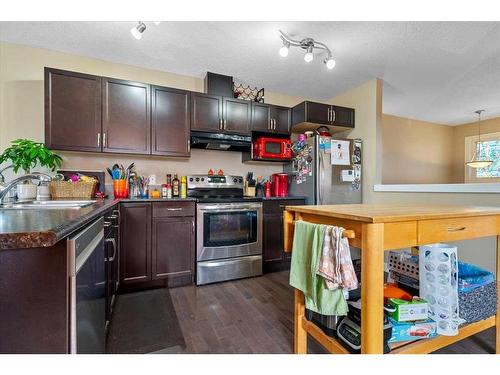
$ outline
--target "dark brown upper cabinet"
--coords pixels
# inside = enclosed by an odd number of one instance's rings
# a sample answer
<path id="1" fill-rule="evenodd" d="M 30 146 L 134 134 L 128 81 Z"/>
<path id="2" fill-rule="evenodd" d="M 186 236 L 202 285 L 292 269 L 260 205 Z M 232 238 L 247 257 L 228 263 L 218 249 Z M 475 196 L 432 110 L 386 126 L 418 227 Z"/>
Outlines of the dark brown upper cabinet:
<path id="1" fill-rule="evenodd" d="M 291 122 L 291 109 L 287 107 L 270 105 L 271 113 L 272 128 L 274 132 L 279 133 L 287 134 L 290 132 Z"/>
<path id="2" fill-rule="evenodd" d="M 45 68 L 44 72 L 45 76 L 45 144 L 48 148 L 60 150 L 88 151 L 101 152 L 101 78 L 96 76 L 49 68 Z"/>
<path id="3" fill-rule="evenodd" d="M 191 95 L 191 129 L 194 130 L 212 132 L 218 132 L 222 130 L 222 104 L 223 100 L 221 96 L 211 95 L 193 92 Z"/>
<path id="4" fill-rule="evenodd" d="M 191 110 L 190 95 L 189 91 L 175 89 L 157 86 L 152 86 L 152 145 L 151 154 L 156 155 L 187 157 L 190 155 L 190 132 Z"/>
<path id="5" fill-rule="evenodd" d="M 223 97 L 219 96 L 193 92 L 191 95 L 191 130 L 221 133 L 249 134 L 250 129 L 251 111 L 251 102 L 237 99 Z"/>
<path id="6" fill-rule="evenodd" d="M 333 124 L 340 126 L 350 127 L 354 128 L 355 122 L 355 113 L 354 109 L 350 108 L 337 106 L 333 105 L 332 110 Z"/>
<path id="7" fill-rule="evenodd" d="M 268 104 L 252 102 L 251 107 L 252 112 L 251 115 L 251 130 L 258 131 L 271 131 L 271 109 Z"/>
<path id="8" fill-rule="evenodd" d="M 247 134 L 250 132 L 251 114 L 251 102 L 249 101 L 223 97 L 223 131 L 229 133 L 243 134 Z"/>
<path id="9" fill-rule="evenodd" d="M 349 128 L 355 128 L 354 115 L 354 110 L 355 109 L 326 104 L 306 101 L 299 104 L 292 109 L 292 115 L 293 125 L 306 122 L 322 125 L 326 125 L 339 126 Z"/>
<path id="10" fill-rule="evenodd" d="M 287 134 L 289 133 L 291 118 L 291 112 L 290 108 L 260 103 L 252 102 L 251 106 L 252 110 L 251 117 L 251 130 L 258 131 Z"/>
<path id="11" fill-rule="evenodd" d="M 102 134 L 102 143 L 104 152 L 140 154 L 150 154 L 151 150 L 150 91 L 150 85 L 142 83 L 115 79 L 111 78 L 102 78 Z"/>

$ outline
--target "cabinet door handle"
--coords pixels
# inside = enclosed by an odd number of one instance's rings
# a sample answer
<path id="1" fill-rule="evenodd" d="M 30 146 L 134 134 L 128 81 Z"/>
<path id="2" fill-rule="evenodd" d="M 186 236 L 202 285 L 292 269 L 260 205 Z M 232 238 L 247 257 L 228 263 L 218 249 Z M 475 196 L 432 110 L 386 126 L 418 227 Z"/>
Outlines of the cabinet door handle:
<path id="1" fill-rule="evenodd" d="M 97 145 L 98 149 L 100 147 L 100 143 L 101 133 L 98 132 L 97 135 Z"/>
<path id="2" fill-rule="evenodd" d="M 192 232 L 194 235 L 195 231 L 195 223 L 196 222 L 192 221 Z"/>
<path id="3" fill-rule="evenodd" d="M 222 130 L 222 119 L 219 119 L 219 128 L 218 126 L 219 130 Z"/>
<path id="4" fill-rule="evenodd" d="M 274 130 L 276 130 L 276 119 L 273 119 L 274 125 Z"/>
<path id="5" fill-rule="evenodd" d="M 106 134 L 107 133 L 103 133 L 103 147 L 107 147 Z"/>
<path id="6" fill-rule="evenodd" d="M 224 126 L 223 129 L 226 130 L 227 130 L 227 121 L 225 118 L 223 121 Z"/>
<path id="7" fill-rule="evenodd" d="M 332 107 L 331 112 L 331 122 L 334 123 L 336 118 L 336 114 L 334 109 Z"/>
<path id="8" fill-rule="evenodd" d="M 188 137 L 187 142 L 187 151 L 190 152 L 190 140 Z"/>
<path id="9" fill-rule="evenodd" d="M 181 211 L 184 209 L 182 208 L 167 208 L 167 211 Z"/>
<path id="10" fill-rule="evenodd" d="M 104 241 L 107 243 L 112 243 L 113 247 L 113 256 L 109 258 L 107 258 L 107 261 L 110 262 L 114 261 L 116 253 L 116 242 L 114 238 L 109 238 Z"/>

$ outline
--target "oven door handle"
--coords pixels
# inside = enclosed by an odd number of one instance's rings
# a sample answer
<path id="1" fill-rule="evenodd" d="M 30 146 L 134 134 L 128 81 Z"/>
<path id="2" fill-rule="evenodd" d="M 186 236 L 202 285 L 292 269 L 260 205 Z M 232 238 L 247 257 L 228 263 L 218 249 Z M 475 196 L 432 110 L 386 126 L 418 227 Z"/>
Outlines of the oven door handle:
<path id="1" fill-rule="evenodd" d="M 257 210 L 261 208 L 261 205 L 241 205 L 237 206 L 235 205 L 231 206 L 227 205 L 218 205 L 216 206 L 199 206 L 198 209 L 204 211 L 213 211 L 218 210 L 222 211 L 233 210 L 246 210 L 250 209 L 253 210 Z"/>
<path id="2" fill-rule="evenodd" d="M 229 208 L 231 209 L 217 208 L 212 209 L 206 208 L 201 208 L 198 210 L 202 211 L 206 211 L 216 213 L 235 212 L 244 212 L 257 211 L 260 209 L 258 208 Z"/>

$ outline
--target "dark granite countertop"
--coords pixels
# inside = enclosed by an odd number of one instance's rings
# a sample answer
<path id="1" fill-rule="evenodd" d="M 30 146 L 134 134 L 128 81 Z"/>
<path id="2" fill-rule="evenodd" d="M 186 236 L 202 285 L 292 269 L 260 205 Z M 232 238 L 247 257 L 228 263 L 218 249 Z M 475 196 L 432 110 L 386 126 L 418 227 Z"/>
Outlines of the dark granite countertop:
<path id="1" fill-rule="evenodd" d="M 10 249 L 40 247 L 50 247 L 79 228 L 113 207 L 118 204 L 119 200 L 112 199 L 98 200 L 95 204 L 77 209 L 56 209 L 0 210 L 0 250 Z"/>
<path id="2" fill-rule="evenodd" d="M 15 210 L 0 210 L 0 250 L 23 248 L 42 247 L 48 247 L 52 246 L 59 241 L 121 202 L 164 202 L 187 201 L 197 202 L 196 198 L 177 198 L 167 199 L 161 198 L 157 199 L 147 198 L 124 199 L 116 200 L 112 198 L 102 200 L 98 200 L 95 204 L 77 209 L 45 209 Z M 255 201 L 266 200 L 303 199 L 306 197 L 275 197 L 263 198 L 255 197 Z"/>

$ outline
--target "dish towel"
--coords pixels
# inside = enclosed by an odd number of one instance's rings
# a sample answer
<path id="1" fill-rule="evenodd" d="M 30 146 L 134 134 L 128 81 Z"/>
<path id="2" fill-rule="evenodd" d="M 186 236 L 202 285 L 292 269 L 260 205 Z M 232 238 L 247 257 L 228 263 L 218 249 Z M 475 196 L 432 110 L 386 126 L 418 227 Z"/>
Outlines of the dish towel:
<path id="1" fill-rule="evenodd" d="M 358 288 L 358 280 L 352 262 L 348 239 L 341 236 L 345 228 L 334 226 L 326 226 L 321 256 L 317 273 L 325 279 L 327 289 L 343 289 L 349 291 Z"/>
<path id="2" fill-rule="evenodd" d="M 295 223 L 290 276 L 290 285 L 295 288 L 300 290 L 304 293 L 306 308 L 320 314 L 327 315 L 347 315 L 348 307 L 345 298 L 341 289 L 331 290 L 326 287 L 323 277 L 317 274 L 320 259 L 323 247 L 326 225 L 308 223 L 303 221 L 296 221 Z"/>

